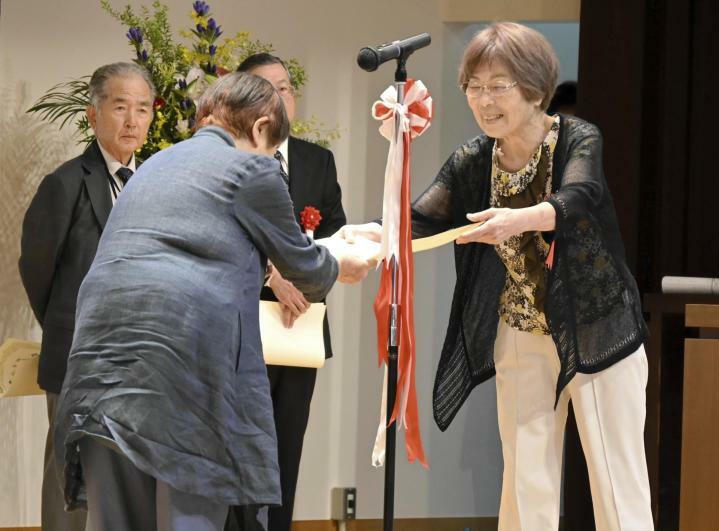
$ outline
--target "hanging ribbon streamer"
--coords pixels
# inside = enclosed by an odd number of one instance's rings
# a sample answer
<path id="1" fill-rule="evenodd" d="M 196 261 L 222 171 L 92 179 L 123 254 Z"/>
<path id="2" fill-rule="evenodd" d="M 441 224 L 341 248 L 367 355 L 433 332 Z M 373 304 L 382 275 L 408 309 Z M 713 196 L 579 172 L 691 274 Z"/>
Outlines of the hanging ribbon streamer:
<path id="1" fill-rule="evenodd" d="M 374 304 L 374 309 L 377 321 L 377 344 L 380 364 L 385 363 L 385 385 L 383 389 L 381 416 L 372 457 L 373 466 L 384 465 L 386 433 L 387 373 L 390 307 L 392 302 L 392 258 L 397 262 L 397 289 L 399 340 L 399 347 L 397 381 L 397 394 L 390 422 L 398 422 L 398 427 L 406 429 L 405 442 L 409 462 L 417 460 L 427 468 L 420 432 L 414 372 L 415 359 L 413 297 L 413 270 L 410 193 L 410 145 L 412 140 L 423 133 L 429 127 L 433 114 L 432 99 L 422 81 L 408 80 L 405 86 L 405 95 L 403 103 L 399 103 L 395 87 L 391 86 L 383 92 L 380 98 L 372 107 L 372 117 L 383 122 L 379 131 L 390 143 L 385 174 L 381 247 L 379 259 L 383 261 L 380 285 Z M 395 128 L 398 120 L 400 129 Z"/>

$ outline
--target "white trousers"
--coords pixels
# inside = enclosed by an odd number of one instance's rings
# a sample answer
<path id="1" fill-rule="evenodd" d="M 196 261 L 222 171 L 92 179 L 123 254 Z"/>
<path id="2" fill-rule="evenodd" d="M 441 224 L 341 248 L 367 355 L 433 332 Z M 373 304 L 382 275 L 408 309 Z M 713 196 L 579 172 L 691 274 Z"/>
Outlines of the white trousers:
<path id="1" fill-rule="evenodd" d="M 560 368 L 556 347 L 551 336 L 539 336 L 513 329 L 501 319 L 493 353 L 496 371 L 498 419 L 504 460 L 504 468 L 498 531 L 556 531 L 559 524 L 561 476 L 565 425 L 570 398 L 574 409 L 579 434 L 587 463 L 597 531 L 653 531 L 648 477 L 643 437 L 646 408 L 645 390 L 648 373 L 646 354 L 643 347 L 619 362 L 596 374 L 577 374 L 563 391 L 556 409 L 554 405 L 556 384 Z"/>

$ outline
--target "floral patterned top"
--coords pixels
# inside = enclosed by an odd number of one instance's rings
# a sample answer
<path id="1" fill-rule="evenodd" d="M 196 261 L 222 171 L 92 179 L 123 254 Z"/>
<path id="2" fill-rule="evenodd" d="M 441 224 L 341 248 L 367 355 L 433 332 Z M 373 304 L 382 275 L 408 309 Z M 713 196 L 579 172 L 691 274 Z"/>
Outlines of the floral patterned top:
<path id="1" fill-rule="evenodd" d="M 550 335 L 544 311 L 544 303 L 546 295 L 546 260 L 549 253 L 549 246 L 540 232 L 528 232 L 513 236 L 494 247 L 507 270 L 507 274 L 504 289 L 500 297 L 499 310 L 500 316 L 507 324 L 516 329 L 540 335 Z M 552 161 L 559 134 L 559 116 L 556 116 L 552 125 L 544 140 L 525 167 L 515 172 L 508 172 L 501 169 L 498 163 L 498 146 L 495 140 L 492 155 L 491 191 L 490 206 L 500 208 L 523 208 L 533 206 L 545 200 L 551 194 L 552 176 Z"/>

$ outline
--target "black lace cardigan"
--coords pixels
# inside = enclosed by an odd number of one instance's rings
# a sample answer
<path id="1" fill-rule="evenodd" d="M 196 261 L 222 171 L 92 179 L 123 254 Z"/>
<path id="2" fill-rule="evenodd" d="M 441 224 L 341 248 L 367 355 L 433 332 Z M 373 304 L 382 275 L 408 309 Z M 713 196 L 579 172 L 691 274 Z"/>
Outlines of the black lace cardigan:
<path id="1" fill-rule="evenodd" d="M 578 118 L 562 116 L 558 141 L 553 158 L 552 193 L 548 201 L 556 209 L 556 230 L 542 235 L 555 243 L 553 268 L 547 274 L 546 316 L 560 357 L 561 367 L 556 389 L 556 399 L 575 373 L 594 373 L 602 370 L 637 350 L 646 337 L 646 326 L 642 317 L 638 290 L 625 261 L 624 250 L 612 201 L 602 169 L 602 137 L 597 127 Z M 434 384 L 433 407 L 436 424 L 445 431 L 473 388 L 494 375 L 493 351 L 499 317 L 498 304 L 506 280 L 506 269 L 491 244 L 455 245 L 456 282 L 447 332 Z M 489 209 L 492 146 L 495 140 L 482 134 L 459 147 L 447 160 L 430 186 L 413 204 L 412 227 L 414 237 L 422 237 L 467 224 L 466 214 Z"/>

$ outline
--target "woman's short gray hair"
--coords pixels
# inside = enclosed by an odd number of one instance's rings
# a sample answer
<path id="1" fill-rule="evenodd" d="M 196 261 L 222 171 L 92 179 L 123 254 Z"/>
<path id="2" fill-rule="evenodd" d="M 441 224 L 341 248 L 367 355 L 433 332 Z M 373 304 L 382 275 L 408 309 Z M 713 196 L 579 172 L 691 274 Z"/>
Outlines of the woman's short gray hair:
<path id="1" fill-rule="evenodd" d="M 139 76 L 146 82 L 150 90 L 151 96 L 151 100 L 155 100 L 156 90 L 149 73 L 146 69 L 134 63 L 124 62 L 118 62 L 102 66 L 95 70 L 89 82 L 89 94 L 90 104 L 96 108 L 107 95 L 105 89 L 108 80 L 115 77 L 124 77 Z"/>
<path id="2" fill-rule="evenodd" d="M 524 25 L 508 22 L 500 22 L 491 25 L 477 33 L 466 46 L 459 72 L 459 83 L 463 92 L 478 66 L 488 65 L 495 61 L 501 62 L 510 72 L 526 100 L 541 100 L 540 108 L 545 111 L 551 100 L 558 79 L 559 63 L 556 53 L 551 45 L 541 33 Z"/>
<path id="3" fill-rule="evenodd" d="M 256 120 L 266 116 L 269 120 L 268 128 L 270 144 L 279 145 L 289 136 L 290 124 L 281 97 L 270 82 L 258 76 L 242 72 L 235 72 L 222 77 L 205 91 L 197 103 L 196 128 L 200 128 L 204 119 L 211 116 L 233 135 L 237 138 L 252 138 L 252 129 Z"/>

